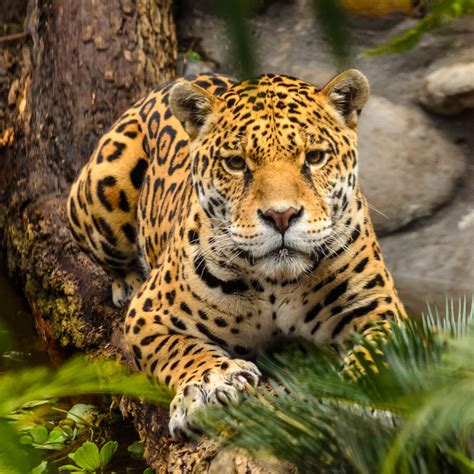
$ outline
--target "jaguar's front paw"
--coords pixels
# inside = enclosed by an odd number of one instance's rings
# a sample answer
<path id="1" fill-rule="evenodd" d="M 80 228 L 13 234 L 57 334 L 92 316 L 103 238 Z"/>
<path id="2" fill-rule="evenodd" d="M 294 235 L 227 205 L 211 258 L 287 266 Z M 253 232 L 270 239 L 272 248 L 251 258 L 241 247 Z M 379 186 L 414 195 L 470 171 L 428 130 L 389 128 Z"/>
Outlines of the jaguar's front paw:
<path id="1" fill-rule="evenodd" d="M 117 278 L 113 280 L 112 285 L 112 299 L 115 306 L 121 308 L 127 307 L 132 298 L 138 290 L 143 283 L 143 277 L 137 273 L 133 272 L 127 274 L 125 278 Z"/>
<path id="2" fill-rule="evenodd" d="M 196 414 L 207 405 L 222 404 L 238 401 L 239 393 L 248 390 L 257 386 L 261 373 L 254 363 L 242 360 L 232 360 L 224 363 L 224 367 L 209 370 L 199 381 L 191 382 L 178 391 L 170 406 L 170 419 L 169 428 L 172 435 L 182 439 L 186 439 L 199 432 Z"/>
<path id="3" fill-rule="evenodd" d="M 115 278 L 112 283 L 112 299 L 115 306 L 119 308 L 125 308 L 128 304 L 130 300 L 130 289 L 129 287 L 123 278 Z"/>

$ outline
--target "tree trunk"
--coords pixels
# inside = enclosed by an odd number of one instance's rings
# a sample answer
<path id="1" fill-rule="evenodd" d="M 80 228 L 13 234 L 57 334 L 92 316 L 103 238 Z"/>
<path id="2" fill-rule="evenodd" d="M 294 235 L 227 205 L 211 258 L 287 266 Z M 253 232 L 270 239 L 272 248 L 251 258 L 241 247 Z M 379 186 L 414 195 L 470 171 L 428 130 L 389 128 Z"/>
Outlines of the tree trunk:
<path id="1" fill-rule="evenodd" d="M 72 181 L 89 157 L 99 137 L 131 103 L 156 84 L 173 78 L 176 58 L 176 40 L 170 0 L 62 0 L 29 0 L 25 25 L 26 38 L 18 45 L 4 47 L 2 53 L 4 70 L 12 73 L 7 97 L 3 97 L 3 146 L 0 150 L 2 164 L 0 172 L 1 193 L 0 198 L 4 216 L 4 242 L 9 272 L 24 290 L 41 331 L 49 331 L 62 347 L 86 349 L 99 346 L 108 339 L 118 313 L 110 305 L 107 288 L 109 283 L 103 272 L 78 253 L 71 241 L 65 218 L 65 197 Z"/>
<path id="2" fill-rule="evenodd" d="M 121 327 L 124 314 L 112 306 L 110 281 L 104 272 L 76 248 L 67 226 L 65 208 L 66 196 L 72 181 L 89 157 L 99 137 L 116 118 L 147 90 L 174 77 L 177 52 L 175 29 L 172 14 L 172 0 L 29 0 L 27 9 L 24 38 L 18 31 L 8 40 L 0 40 L 0 238 L 5 251 L 9 273 L 24 293 L 31 307 L 38 332 L 47 343 L 53 362 L 58 364 L 70 353 L 79 349 L 94 356 L 125 357 Z M 123 414 L 132 420 L 145 444 L 145 459 L 158 472 L 218 472 L 224 463 L 226 472 L 265 472 L 244 457 L 222 450 L 216 458 L 216 444 L 208 440 L 190 446 L 172 441 L 167 432 L 167 411 L 123 397 L 118 400 Z"/>

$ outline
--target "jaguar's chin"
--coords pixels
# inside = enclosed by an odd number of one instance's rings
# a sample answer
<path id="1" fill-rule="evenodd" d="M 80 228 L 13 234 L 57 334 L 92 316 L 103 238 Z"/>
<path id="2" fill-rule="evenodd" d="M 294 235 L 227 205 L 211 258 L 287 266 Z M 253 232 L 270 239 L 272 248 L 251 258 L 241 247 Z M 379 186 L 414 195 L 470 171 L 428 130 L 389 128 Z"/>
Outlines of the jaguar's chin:
<path id="1" fill-rule="evenodd" d="M 266 278 L 279 279 L 287 279 L 291 280 L 299 278 L 303 274 L 309 271 L 313 263 L 311 257 L 299 251 L 287 247 L 283 247 L 275 250 L 256 260 L 254 268 L 259 273 Z"/>

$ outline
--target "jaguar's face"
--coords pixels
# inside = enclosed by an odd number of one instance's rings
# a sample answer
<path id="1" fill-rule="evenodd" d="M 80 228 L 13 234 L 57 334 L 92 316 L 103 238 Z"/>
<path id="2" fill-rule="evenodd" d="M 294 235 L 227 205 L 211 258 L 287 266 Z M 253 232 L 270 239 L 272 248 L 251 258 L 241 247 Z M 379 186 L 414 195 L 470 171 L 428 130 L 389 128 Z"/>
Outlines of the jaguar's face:
<path id="1" fill-rule="evenodd" d="M 324 254 L 327 241 L 338 238 L 334 233 L 334 224 L 346 215 L 357 184 L 356 169 L 356 134 L 354 130 L 357 111 L 361 109 L 354 80 L 360 89 L 366 79 L 358 72 L 351 82 L 342 77 L 334 84 L 337 78 L 321 91 L 304 82 L 282 76 L 266 76 L 234 86 L 218 98 L 208 97 L 210 108 L 205 118 L 195 115 L 193 124 L 187 124 L 188 130 L 194 125 L 196 134 L 191 143 L 191 153 L 193 161 L 193 179 L 201 205 L 213 224 L 216 234 L 214 245 L 216 249 L 227 250 L 228 254 L 247 258 L 262 275 L 274 278 L 296 278 L 311 268 L 315 259 Z M 344 90 L 337 89 L 335 84 L 343 85 Z M 342 93 L 350 91 L 350 98 Z M 205 96 L 199 99 L 205 104 Z M 350 107 L 356 103 L 357 109 Z"/>

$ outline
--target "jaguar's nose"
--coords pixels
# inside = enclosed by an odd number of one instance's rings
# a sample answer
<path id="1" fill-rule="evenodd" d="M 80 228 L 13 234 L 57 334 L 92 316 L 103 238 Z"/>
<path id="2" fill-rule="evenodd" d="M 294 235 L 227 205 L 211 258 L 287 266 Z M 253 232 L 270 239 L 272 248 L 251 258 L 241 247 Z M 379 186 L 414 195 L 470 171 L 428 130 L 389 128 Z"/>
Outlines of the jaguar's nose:
<path id="1" fill-rule="evenodd" d="M 293 206 L 282 211 L 277 211 L 271 208 L 264 212 L 258 212 L 263 220 L 274 227 L 282 234 L 288 229 L 290 225 L 301 217 L 303 213 L 303 206 L 298 211 Z"/>

